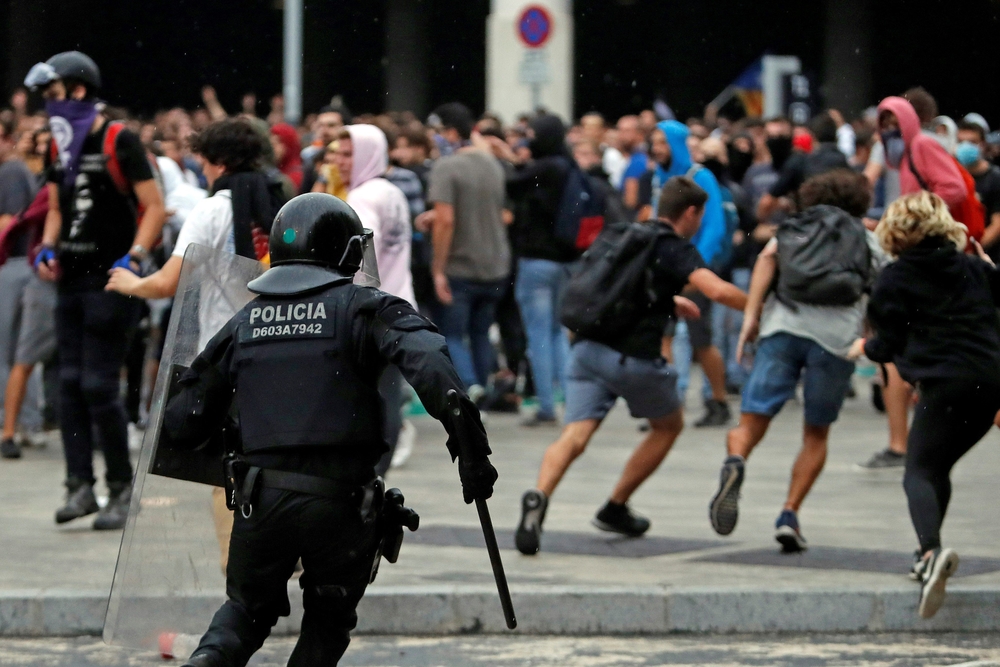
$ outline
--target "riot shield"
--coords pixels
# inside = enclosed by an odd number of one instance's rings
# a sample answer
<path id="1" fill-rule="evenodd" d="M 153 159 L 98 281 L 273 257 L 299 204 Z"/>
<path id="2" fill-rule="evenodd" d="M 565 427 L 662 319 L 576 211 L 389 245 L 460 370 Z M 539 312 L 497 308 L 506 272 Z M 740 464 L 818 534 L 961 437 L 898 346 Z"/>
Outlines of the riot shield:
<path id="1" fill-rule="evenodd" d="M 213 515 L 212 484 L 222 479 L 222 457 L 208 446 L 195 451 L 174 452 L 161 438 L 163 416 L 170 390 L 177 378 L 218 330 L 254 296 L 245 285 L 265 270 L 260 262 L 193 244 L 186 251 L 155 386 L 149 419 L 137 465 L 129 516 L 124 531 L 104 628 L 104 638 L 107 643 L 146 649 L 157 649 L 160 636 L 169 633 L 202 634 L 225 595 L 225 581 L 220 564 L 220 548 Z"/>

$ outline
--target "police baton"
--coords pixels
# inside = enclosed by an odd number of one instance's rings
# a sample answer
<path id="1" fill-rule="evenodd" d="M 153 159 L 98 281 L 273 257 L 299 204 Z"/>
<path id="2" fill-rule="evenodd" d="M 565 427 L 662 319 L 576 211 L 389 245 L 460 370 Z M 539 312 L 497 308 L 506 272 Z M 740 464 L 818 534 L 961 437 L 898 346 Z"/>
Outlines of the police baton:
<path id="1" fill-rule="evenodd" d="M 507 627 L 515 630 L 517 623 L 493 525 L 487 504 L 486 499 L 476 499 L 475 501 L 489 556 L 501 603 Z M 458 393 L 453 389 L 447 392 L 449 409 L 455 417 L 461 417 L 461 407 Z"/>

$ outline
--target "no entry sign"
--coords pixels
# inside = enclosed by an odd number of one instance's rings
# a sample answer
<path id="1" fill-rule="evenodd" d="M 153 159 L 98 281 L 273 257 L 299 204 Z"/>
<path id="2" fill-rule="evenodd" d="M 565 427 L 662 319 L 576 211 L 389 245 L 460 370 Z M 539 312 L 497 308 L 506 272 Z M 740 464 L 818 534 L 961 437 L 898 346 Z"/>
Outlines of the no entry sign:
<path id="1" fill-rule="evenodd" d="M 530 48 L 542 47 L 551 36 L 552 20 L 548 12 L 544 7 L 537 5 L 529 5 L 522 12 L 518 21 L 518 34 L 523 43 Z"/>

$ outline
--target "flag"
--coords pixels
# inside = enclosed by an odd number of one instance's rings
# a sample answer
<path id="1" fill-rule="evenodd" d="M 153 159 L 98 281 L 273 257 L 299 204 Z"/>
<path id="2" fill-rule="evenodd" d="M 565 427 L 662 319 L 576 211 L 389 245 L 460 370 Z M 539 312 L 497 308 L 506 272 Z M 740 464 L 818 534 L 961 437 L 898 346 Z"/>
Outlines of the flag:
<path id="1" fill-rule="evenodd" d="M 761 57 L 745 69 L 733 82 L 730 86 L 735 94 L 740 100 L 748 117 L 759 117 L 763 115 L 763 90 L 762 86 L 763 58 Z"/>

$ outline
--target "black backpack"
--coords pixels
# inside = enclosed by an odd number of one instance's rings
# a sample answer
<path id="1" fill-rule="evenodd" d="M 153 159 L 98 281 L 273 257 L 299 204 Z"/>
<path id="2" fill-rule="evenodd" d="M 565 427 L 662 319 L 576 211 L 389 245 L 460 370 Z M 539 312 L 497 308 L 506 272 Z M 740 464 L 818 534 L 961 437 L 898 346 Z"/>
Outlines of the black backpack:
<path id="1" fill-rule="evenodd" d="M 560 316 L 562 324 L 580 337 L 603 342 L 613 342 L 633 328 L 657 300 L 657 295 L 652 290 L 652 259 L 658 237 L 668 230 L 658 223 L 622 223 L 607 226 L 583 255 L 567 284 L 562 300 Z"/>
<path id="2" fill-rule="evenodd" d="M 855 303 L 871 286 L 874 278 L 866 230 L 862 222 L 835 206 L 817 205 L 783 221 L 777 230 L 778 254 L 777 298 L 788 305 L 799 303 L 817 305 L 849 305 Z"/>
<path id="3" fill-rule="evenodd" d="M 589 178 L 579 167 L 574 160 L 565 159 L 569 167 L 553 229 L 555 237 L 567 245 L 579 251 L 583 251 L 590 247 L 605 225 L 605 208 L 604 193 L 594 187 Z"/>

